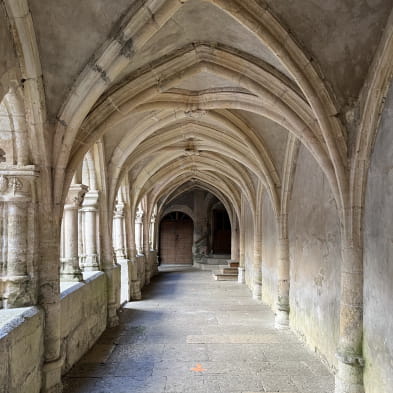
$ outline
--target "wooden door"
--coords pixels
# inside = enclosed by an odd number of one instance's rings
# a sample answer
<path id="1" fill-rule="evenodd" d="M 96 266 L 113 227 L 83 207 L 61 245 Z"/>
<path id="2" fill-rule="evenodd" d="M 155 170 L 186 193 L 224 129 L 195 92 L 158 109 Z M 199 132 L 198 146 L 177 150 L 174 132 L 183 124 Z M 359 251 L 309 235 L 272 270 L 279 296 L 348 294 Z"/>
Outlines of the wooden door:
<path id="1" fill-rule="evenodd" d="M 168 215 L 160 222 L 160 250 L 161 264 L 192 264 L 193 227 L 193 222 L 188 216 L 182 213 L 176 212 Z"/>

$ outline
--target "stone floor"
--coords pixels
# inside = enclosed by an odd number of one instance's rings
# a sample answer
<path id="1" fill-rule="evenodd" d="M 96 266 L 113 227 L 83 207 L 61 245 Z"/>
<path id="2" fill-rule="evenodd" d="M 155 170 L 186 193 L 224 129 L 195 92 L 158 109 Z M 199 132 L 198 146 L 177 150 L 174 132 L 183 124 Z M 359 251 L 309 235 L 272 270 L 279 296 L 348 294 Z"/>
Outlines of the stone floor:
<path id="1" fill-rule="evenodd" d="M 235 282 L 218 282 L 213 280 L 210 272 L 184 269 L 182 271 L 162 272 L 143 293 L 144 300 L 127 304 L 121 313 L 121 325 L 117 328 L 107 330 L 88 354 L 64 377 L 65 393 L 201 393 L 262 392 L 331 393 L 335 390 L 333 377 L 315 356 L 306 350 L 291 332 L 274 330 L 273 315 L 269 308 L 254 301 L 246 287 Z"/>

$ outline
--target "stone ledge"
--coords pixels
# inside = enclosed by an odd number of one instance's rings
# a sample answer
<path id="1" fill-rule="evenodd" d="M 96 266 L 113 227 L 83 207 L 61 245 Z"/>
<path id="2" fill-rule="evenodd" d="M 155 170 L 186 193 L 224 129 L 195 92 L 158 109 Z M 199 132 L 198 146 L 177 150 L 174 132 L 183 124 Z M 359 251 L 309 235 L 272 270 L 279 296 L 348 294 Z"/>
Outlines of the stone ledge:
<path id="1" fill-rule="evenodd" d="M 10 309 L 6 309 L 0 310 L 0 340 L 11 333 L 15 329 L 24 323 L 28 319 L 33 317 L 38 314 L 42 312 L 38 307 L 33 306 L 31 307 L 27 307 Z"/>
<path id="2" fill-rule="evenodd" d="M 78 282 L 60 282 L 60 295 L 61 299 L 62 299 L 80 289 L 84 287 L 85 285 L 90 283 L 94 281 L 105 274 L 104 272 L 99 271 L 95 271 L 93 272 L 84 272 L 82 273 L 84 281 Z"/>

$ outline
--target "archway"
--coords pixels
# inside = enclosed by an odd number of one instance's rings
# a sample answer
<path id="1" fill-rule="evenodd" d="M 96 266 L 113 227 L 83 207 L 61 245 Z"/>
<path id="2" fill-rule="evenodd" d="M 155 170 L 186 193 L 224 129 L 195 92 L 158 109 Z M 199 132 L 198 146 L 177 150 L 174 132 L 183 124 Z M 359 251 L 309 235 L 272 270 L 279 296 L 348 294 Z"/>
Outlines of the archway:
<path id="1" fill-rule="evenodd" d="M 160 258 L 161 264 L 192 264 L 192 255 L 193 235 L 194 225 L 192 219 L 186 214 L 178 211 L 167 214 L 160 222 L 160 236 L 159 240 L 160 248 Z"/>
<path id="2" fill-rule="evenodd" d="M 212 211 L 212 250 L 213 254 L 231 254 L 231 226 L 229 217 L 227 212 L 223 206 L 220 208 L 214 208 Z"/>

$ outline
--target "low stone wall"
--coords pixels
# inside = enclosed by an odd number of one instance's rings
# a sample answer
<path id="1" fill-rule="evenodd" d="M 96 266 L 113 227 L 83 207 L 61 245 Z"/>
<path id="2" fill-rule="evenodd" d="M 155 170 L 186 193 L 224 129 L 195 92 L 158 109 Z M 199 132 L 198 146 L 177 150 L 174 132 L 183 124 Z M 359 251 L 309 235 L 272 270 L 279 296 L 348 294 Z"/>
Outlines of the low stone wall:
<path id="1" fill-rule="evenodd" d="M 43 331 L 44 319 L 43 312 L 39 309 L 35 307 L 29 307 L 6 310 L 1 310 L 0 315 L 0 393 L 39 393 L 41 388 L 41 373 L 43 354 Z"/>
<path id="2" fill-rule="evenodd" d="M 86 277 L 84 282 L 72 284 L 62 291 L 61 296 L 61 331 L 64 359 L 62 372 L 65 373 L 89 350 L 104 331 L 107 323 L 107 281 L 104 273 L 98 272 Z"/>

